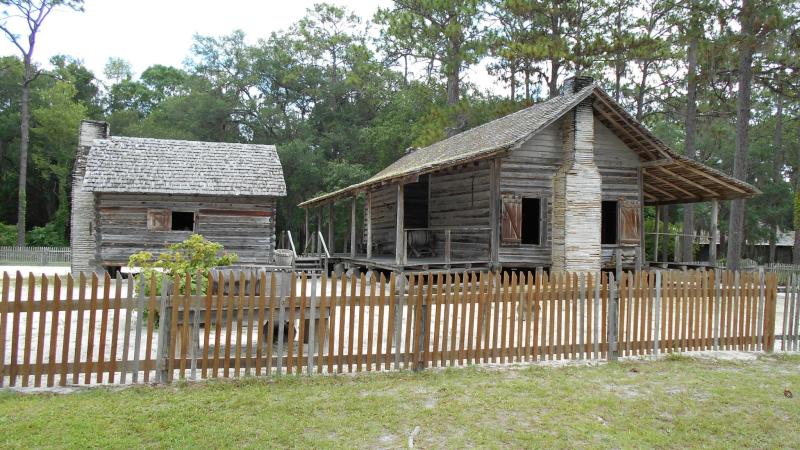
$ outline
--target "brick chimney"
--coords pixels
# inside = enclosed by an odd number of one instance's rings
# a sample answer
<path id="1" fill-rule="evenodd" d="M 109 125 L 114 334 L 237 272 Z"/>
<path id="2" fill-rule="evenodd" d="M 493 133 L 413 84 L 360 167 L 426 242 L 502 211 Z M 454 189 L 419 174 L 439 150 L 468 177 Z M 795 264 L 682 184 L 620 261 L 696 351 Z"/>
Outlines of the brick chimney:
<path id="1" fill-rule="evenodd" d="M 594 122 L 591 96 L 579 104 L 563 117 L 562 132 L 563 163 L 553 178 L 553 213 L 552 270 L 557 271 L 599 271 L 601 267 L 601 211 L 602 205 L 601 178 L 594 161 Z M 566 80 L 561 89 L 562 95 L 577 92 L 594 82 L 591 77 L 575 77 Z"/>
<path id="2" fill-rule="evenodd" d="M 110 137 L 110 131 L 108 123 L 100 121 L 84 120 L 80 123 L 78 147 L 72 177 L 70 241 L 72 255 L 71 272 L 76 276 L 81 272 L 92 272 L 102 270 L 97 257 L 97 251 L 95 238 L 94 207 L 94 193 L 83 190 L 83 185 L 88 154 L 94 139 L 104 139 Z"/>

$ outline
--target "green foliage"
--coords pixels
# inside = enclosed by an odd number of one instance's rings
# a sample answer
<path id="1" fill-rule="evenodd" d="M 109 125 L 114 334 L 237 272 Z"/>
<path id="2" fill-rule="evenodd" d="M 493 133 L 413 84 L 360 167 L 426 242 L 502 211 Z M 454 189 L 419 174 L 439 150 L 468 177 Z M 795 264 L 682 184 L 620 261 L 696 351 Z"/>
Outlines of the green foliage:
<path id="1" fill-rule="evenodd" d="M 796 231 L 800 230 L 800 191 L 796 191 L 794 194 L 793 215 L 793 226 Z"/>
<path id="2" fill-rule="evenodd" d="M 192 291 L 205 293 L 207 289 L 207 280 L 205 276 L 210 268 L 233 264 L 238 260 L 238 256 L 234 253 L 225 252 L 221 244 L 209 241 L 199 234 L 193 234 L 181 243 L 169 245 L 166 252 L 160 253 L 157 257 L 150 252 L 140 251 L 130 256 L 128 266 L 134 268 L 140 268 L 145 282 L 145 292 L 149 295 L 152 280 L 155 280 L 156 292 L 160 293 L 163 277 L 173 280 L 177 277 L 179 281 L 178 289 L 184 290 L 186 286 L 186 276 L 190 276 Z"/>
<path id="3" fill-rule="evenodd" d="M 69 243 L 63 233 L 63 224 L 55 222 L 51 222 L 41 227 L 34 227 L 26 234 L 26 244 L 30 246 L 61 247 L 69 246 Z"/>
<path id="4" fill-rule="evenodd" d="M 12 246 L 16 245 L 16 226 L 7 224 L 0 223 L 0 246 Z"/>

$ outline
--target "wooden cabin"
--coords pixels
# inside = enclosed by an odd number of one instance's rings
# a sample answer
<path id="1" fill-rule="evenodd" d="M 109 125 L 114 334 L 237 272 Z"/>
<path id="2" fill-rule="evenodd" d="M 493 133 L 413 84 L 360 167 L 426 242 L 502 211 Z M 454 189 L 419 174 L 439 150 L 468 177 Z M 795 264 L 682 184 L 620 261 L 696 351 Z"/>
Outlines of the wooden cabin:
<path id="1" fill-rule="evenodd" d="M 752 186 L 674 152 L 623 109 L 589 77 L 567 79 L 558 96 L 420 149 L 410 149 L 405 156 L 365 181 L 300 203 L 307 215 L 316 216 L 317 233 L 306 223 L 306 236 L 324 236 L 327 221 L 327 241 L 334 242 L 333 207 L 344 202 L 351 210 L 349 246 L 331 256 L 348 265 L 396 270 L 447 269 L 460 267 L 523 268 L 545 267 L 553 270 L 592 271 L 614 266 L 617 253 L 625 266 L 632 266 L 644 247 L 643 214 L 644 206 L 711 201 L 716 213 L 718 201 L 756 196 L 760 192 Z M 357 237 L 357 207 L 364 200 L 363 232 Z"/>
<path id="2" fill-rule="evenodd" d="M 131 254 L 143 250 L 159 253 L 171 244 L 183 241 L 194 232 L 225 246 L 225 250 L 237 253 L 242 264 L 271 264 L 275 245 L 275 208 L 277 198 L 287 195 L 281 164 L 274 146 L 109 136 L 109 126 L 105 122 L 83 121 L 81 125 L 78 150 L 73 176 L 71 241 L 73 272 L 97 271 L 126 265 Z"/>

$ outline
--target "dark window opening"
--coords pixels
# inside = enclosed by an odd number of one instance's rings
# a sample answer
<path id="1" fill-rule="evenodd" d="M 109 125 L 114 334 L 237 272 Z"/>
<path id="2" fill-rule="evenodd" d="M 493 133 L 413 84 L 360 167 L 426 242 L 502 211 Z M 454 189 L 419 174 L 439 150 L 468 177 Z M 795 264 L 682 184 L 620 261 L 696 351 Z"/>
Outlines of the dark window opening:
<path id="1" fill-rule="evenodd" d="M 618 201 L 602 201 L 601 220 L 601 245 L 614 245 L 618 244 Z"/>
<path id="2" fill-rule="evenodd" d="M 194 231 L 194 212 L 184 212 L 172 211 L 171 222 L 171 230 L 176 231 Z"/>
<path id="3" fill-rule="evenodd" d="M 428 202 L 429 186 L 429 176 L 425 175 L 420 177 L 418 182 L 403 185 L 404 193 L 404 224 L 405 228 L 428 228 L 428 224 L 429 206 Z"/>
<path id="4" fill-rule="evenodd" d="M 521 244 L 541 245 L 541 200 L 538 198 L 522 198 L 522 223 Z"/>

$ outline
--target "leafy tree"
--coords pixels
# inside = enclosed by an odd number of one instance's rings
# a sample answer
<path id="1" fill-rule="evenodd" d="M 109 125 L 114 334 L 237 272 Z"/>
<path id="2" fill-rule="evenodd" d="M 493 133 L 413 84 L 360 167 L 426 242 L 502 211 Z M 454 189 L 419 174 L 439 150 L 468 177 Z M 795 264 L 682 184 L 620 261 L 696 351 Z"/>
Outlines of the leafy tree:
<path id="1" fill-rule="evenodd" d="M 406 48 L 412 49 L 414 58 L 427 61 L 432 67 L 435 62 L 439 64 L 440 70 L 446 81 L 447 105 L 453 107 L 461 100 L 461 73 L 467 67 L 476 63 L 485 51 L 486 30 L 482 23 L 484 12 L 483 2 L 479 0 L 395 0 L 393 9 L 379 9 L 375 17 L 375 21 L 386 26 L 381 32 L 386 36 L 390 36 Z M 466 125 L 461 121 L 448 128 L 447 135 L 454 135 Z"/>
<path id="2" fill-rule="evenodd" d="M 25 245 L 26 217 L 27 198 L 26 194 L 27 184 L 27 169 L 30 134 L 30 91 L 31 85 L 41 73 L 34 66 L 33 58 L 37 36 L 42 24 L 53 9 L 62 5 L 81 12 L 84 0 L 1 0 L 0 4 L 3 8 L 0 18 L 0 29 L 19 51 L 23 61 L 23 72 L 21 80 L 20 125 L 20 146 L 19 169 L 17 226 L 17 245 Z M 20 20 L 10 19 L 21 19 L 25 26 L 27 35 L 23 37 L 15 32 Z"/>

